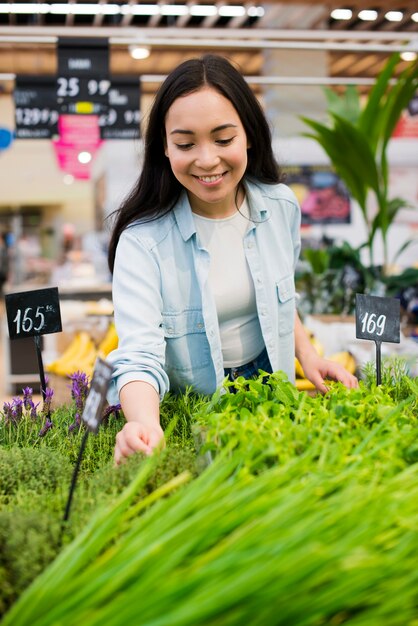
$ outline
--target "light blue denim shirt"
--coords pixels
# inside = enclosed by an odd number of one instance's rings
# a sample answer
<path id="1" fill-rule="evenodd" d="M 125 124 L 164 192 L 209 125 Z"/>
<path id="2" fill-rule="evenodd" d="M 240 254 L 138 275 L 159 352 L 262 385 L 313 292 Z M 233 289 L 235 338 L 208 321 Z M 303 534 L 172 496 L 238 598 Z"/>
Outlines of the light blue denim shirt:
<path id="1" fill-rule="evenodd" d="M 218 320 L 214 300 L 208 285 L 209 253 L 200 245 L 187 195 L 184 191 L 173 210 L 156 220 L 131 225 L 122 234 L 117 247 L 113 279 L 113 300 L 119 347 L 107 357 L 115 368 L 108 398 L 111 403 L 117 403 L 119 390 L 129 382 L 138 380 L 151 383 L 162 398 L 169 389 L 176 391 L 191 385 L 199 393 L 211 394 L 221 385 L 224 375 Z M 252 224 L 244 239 L 245 254 L 253 280 L 261 329 L 273 371 L 282 370 L 294 380 L 294 331 L 295 299 L 294 270 L 300 250 L 300 210 L 293 192 L 284 184 L 268 185 L 245 179 L 246 195 L 250 209 Z"/>

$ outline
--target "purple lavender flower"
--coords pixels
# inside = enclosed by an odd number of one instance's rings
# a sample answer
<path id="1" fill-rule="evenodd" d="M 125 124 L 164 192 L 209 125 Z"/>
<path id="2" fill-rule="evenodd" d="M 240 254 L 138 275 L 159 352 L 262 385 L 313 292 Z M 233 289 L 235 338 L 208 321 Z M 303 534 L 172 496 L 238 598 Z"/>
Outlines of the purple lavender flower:
<path id="1" fill-rule="evenodd" d="M 71 389 L 71 395 L 75 403 L 77 411 L 81 414 L 84 408 L 85 403 L 89 390 L 89 386 L 90 382 L 88 376 L 84 372 L 78 371 L 69 376 L 72 382 Z"/>
<path id="2" fill-rule="evenodd" d="M 14 420 L 17 424 L 22 418 L 23 414 L 23 410 L 24 404 L 22 399 L 18 397 L 14 397 L 12 401 L 12 411 L 14 415 Z"/>
<path id="3" fill-rule="evenodd" d="M 41 429 L 38 434 L 39 437 L 44 437 L 48 431 L 49 430 L 53 427 L 53 424 L 51 420 L 47 418 L 44 425 Z"/>
<path id="4" fill-rule="evenodd" d="M 114 405 L 110 405 L 104 410 L 102 418 L 102 421 L 108 420 L 109 417 L 113 414 L 114 414 L 115 418 L 118 419 L 120 414 L 121 406 L 121 404 L 118 404 Z"/>
<path id="5" fill-rule="evenodd" d="M 14 422 L 14 417 L 12 404 L 8 402 L 4 402 L 3 407 L 3 411 L 5 422 L 8 423 Z"/>
<path id="6" fill-rule="evenodd" d="M 23 395 L 23 400 L 24 408 L 28 411 L 32 409 L 33 405 L 32 394 L 33 396 L 33 389 L 29 387 L 26 387 L 22 389 Z"/>
<path id="7" fill-rule="evenodd" d="M 40 403 L 39 402 L 35 405 L 32 400 L 32 405 L 30 411 L 30 416 L 32 420 L 36 420 L 38 416 L 37 413 L 37 407 L 38 407 Z"/>
<path id="8" fill-rule="evenodd" d="M 54 393 L 53 389 L 49 388 L 46 388 L 44 398 L 42 410 L 42 414 L 48 416 L 50 415 L 51 411 L 51 404 Z"/>
<path id="9" fill-rule="evenodd" d="M 75 419 L 73 423 L 71 423 L 68 429 L 70 433 L 71 432 L 75 430 L 79 430 L 81 425 L 81 417 L 79 413 L 77 411 L 75 414 Z"/>

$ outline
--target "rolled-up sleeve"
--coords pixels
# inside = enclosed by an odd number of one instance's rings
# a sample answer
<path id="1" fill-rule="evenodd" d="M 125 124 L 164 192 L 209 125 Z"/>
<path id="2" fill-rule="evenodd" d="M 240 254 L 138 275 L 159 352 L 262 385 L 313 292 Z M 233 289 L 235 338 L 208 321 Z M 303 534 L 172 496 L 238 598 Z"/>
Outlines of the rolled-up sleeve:
<path id="1" fill-rule="evenodd" d="M 152 251 L 136 236 L 134 227 L 123 232 L 117 247 L 113 277 L 113 302 L 116 328 L 119 340 L 118 348 L 109 354 L 108 359 L 114 368 L 113 377 L 108 396 L 109 401 L 113 403 L 117 402 L 121 388 L 128 383 L 134 381 L 146 382 L 152 385 L 162 399 L 169 388 L 169 379 L 164 369 L 165 357 L 165 341 L 162 326 L 162 314 L 161 279 L 157 260 Z"/>

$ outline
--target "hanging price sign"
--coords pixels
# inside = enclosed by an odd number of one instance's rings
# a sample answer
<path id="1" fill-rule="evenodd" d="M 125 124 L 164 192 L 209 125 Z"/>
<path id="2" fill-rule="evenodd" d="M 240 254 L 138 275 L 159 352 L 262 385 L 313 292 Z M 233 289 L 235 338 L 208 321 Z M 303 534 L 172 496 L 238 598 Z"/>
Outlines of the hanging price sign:
<path id="1" fill-rule="evenodd" d="M 23 76 L 19 75 L 16 78 L 16 83 L 14 91 L 16 138 L 23 139 L 47 139 L 57 135 L 58 131 L 57 126 L 59 114 L 56 99 L 54 80 L 52 77 Z"/>
<path id="2" fill-rule="evenodd" d="M 376 376 L 377 384 L 381 384 L 381 342 L 400 343 L 400 301 L 396 299 L 383 297 L 371 296 L 360 294 L 356 294 L 356 337 L 360 339 L 373 340 L 376 345 Z"/>

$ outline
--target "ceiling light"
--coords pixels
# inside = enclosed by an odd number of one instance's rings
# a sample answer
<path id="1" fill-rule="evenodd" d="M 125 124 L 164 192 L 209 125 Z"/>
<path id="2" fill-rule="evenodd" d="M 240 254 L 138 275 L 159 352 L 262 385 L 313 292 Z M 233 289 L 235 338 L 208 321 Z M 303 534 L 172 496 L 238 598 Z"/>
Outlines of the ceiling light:
<path id="1" fill-rule="evenodd" d="M 245 15 L 246 11 L 244 7 L 242 6 L 235 5 L 232 5 L 228 6 L 223 6 L 219 7 L 219 15 L 223 17 L 240 17 L 244 15 Z"/>
<path id="2" fill-rule="evenodd" d="M 402 21 L 403 17 L 403 12 L 401 11 L 390 11 L 385 14 L 385 18 L 389 21 L 395 22 L 399 22 Z"/>
<path id="3" fill-rule="evenodd" d="M 135 5 L 123 5 L 121 8 L 121 13 L 125 15 L 145 15 L 143 16 L 160 15 L 160 7 L 154 3 L 154 5 L 148 4 L 137 4 Z"/>
<path id="4" fill-rule="evenodd" d="M 257 7 L 253 6 L 248 8 L 247 13 L 249 17 L 263 17 L 265 13 L 265 11 L 263 7 Z"/>
<path id="5" fill-rule="evenodd" d="M 417 58 L 417 53 L 412 51 L 405 51 L 400 54 L 401 59 L 408 62 L 415 61 Z"/>
<path id="6" fill-rule="evenodd" d="M 201 16 L 203 17 L 216 15 L 217 13 L 217 9 L 215 6 L 211 5 L 192 5 L 190 8 L 190 15 L 195 16 Z"/>
<path id="7" fill-rule="evenodd" d="M 83 151 L 79 153 L 77 158 L 80 163 L 83 164 L 88 164 L 92 159 L 92 155 L 90 152 L 86 151 Z"/>
<path id="8" fill-rule="evenodd" d="M 352 10 L 348 9 L 336 9 L 332 11 L 330 15 L 332 19 L 339 20 L 350 20 L 352 17 Z"/>
<path id="9" fill-rule="evenodd" d="M 161 15 L 170 16 L 181 16 L 189 14 L 189 8 L 185 5 L 180 5 L 166 4 L 168 5 L 161 4 L 160 9 Z"/>
<path id="10" fill-rule="evenodd" d="M 360 19 L 364 21 L 372 21 L 376 20 L 378 16 L 378 12 L 374 10 L 363 10 L 359 12 L 358 17 Z"/>
<path id="11" fill-rule="evenodd" d="M 418 22 L 418 12 L 415 12 L 417 13 L 413 13 L 411 16 L 411 19 L 416 22 Z"/>
<path id="12" fill-rule="evenodd" d="M 150 48 L 147 46 L 130 45 L 128 48 L 130 54 L 133 59 L 138 60 L 142 60 L 148 58 L 150 55 Z"/>

